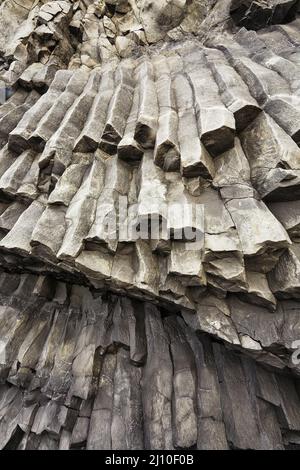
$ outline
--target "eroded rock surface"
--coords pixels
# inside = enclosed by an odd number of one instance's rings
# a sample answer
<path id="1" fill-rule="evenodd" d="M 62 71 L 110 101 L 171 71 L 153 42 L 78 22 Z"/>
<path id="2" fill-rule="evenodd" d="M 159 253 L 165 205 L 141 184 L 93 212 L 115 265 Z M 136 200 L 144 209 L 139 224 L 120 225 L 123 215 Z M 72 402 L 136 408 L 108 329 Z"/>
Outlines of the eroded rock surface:
<path id="1" fill-rule="evenodd" d="M 300 27 L 297 1 L 258 2 L 206 1 L 72 1 L 68 0 L 25 2 L 26 9 L 6 0 L 0 4 L 0 177 L 0 375 L 0 448 L 39 449 L 148 449 L 199 448 L 278 449 L 294 447 L 299 441 L 299 366 L 294 358 L 295 342 L 299 341 L 300 285 Z"/>
<path id="2" fill-rule="evenodd" d="M 298 311 L 284 301 L 280 305 L 280 311 L 273 315 L 258 308 L 252 318 L 246 319 L 241 312 L 248 307 L 246 303 L 218 301 L 214 298 L 206 298 L 197 314 L 185 315 L 163 312 L 158 306 L 120 296 L 97 293 L 78 285 L 70 285 L 46 276 L 8 274 L 2 272 L 0 276 L 1 328 L 0 373 L 1 380 L 0 425 L 0 448 L 5 449 L 107 449 L 122 450 L 159 449 L 271 449 L 278 450 L 291 447 L 300 433 L 299 396 L 299 379 L 288 372 L 284 362 L 269 351 L 261 365 L 258 361 L 262 347 L 279 348 L 280 341 L 288 343 L 290 329 L 297 326 Z M 235 346 L 218 342 L 202 331 L 215 334 L 221 317 L 227 320 L 227 327 L 223 321 L 222 331 L 228 333 L 226 341 L 231 337 Z M 214 333 L 201 324 L 204 311 L 216 328 Z M 255 333 L 250 328 L 256 314 Z"/>
<path id="3" fill-rule="evenodd" d="M 257 30 L 269 25 L 287 23 L 294 19 L 299 8 L 299 0 L 258 0 L 254 1 L 248 0 L 233 0 L 230 11 L 235 22 L 240 26 L 244 26 L 248 29 Z"/>

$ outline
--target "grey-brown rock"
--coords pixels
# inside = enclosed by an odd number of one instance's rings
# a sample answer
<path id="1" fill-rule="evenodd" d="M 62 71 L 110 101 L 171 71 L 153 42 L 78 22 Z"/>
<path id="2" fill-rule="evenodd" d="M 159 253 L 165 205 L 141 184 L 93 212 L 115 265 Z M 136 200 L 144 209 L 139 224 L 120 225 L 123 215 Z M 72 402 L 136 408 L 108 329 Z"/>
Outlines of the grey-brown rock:
<path id="1" fill-rule="evenodd" d="M 300 423 L 299 411 L 300 215 L 300 44 L 299 1 L 166 0 L 44 1 L 24 0 L 23 4 L 2 0 L 0 10 L 0 448 L 25 450 L 88 449 L 134 450 L 247 449 L 287 449 L 299 447 Z"/>

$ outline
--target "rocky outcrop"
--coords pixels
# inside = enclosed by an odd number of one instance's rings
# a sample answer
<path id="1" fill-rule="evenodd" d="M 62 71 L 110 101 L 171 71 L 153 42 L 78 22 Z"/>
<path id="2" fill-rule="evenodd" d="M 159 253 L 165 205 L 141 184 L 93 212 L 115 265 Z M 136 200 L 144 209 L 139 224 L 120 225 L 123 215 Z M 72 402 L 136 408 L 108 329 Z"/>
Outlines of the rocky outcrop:
<path id="1" fill-rule="evenodd" d="M 230 12 L 236 24 L 240 26 L 245 26 L 247 29 L 258 30 L 269 25 L 287 23 L 294 19 L 299 8 L 299 0 L 258 0 L 254 1 L 248 0 L 233 0 L 231 6 Z"/>
<path id="2" fill-rule="evenodd" d="M 244 346 L 244 354 L 239 354 L 238 335 L 234 346 L 224 345 L 203 334 L 197 334 L 202 317 L 200 313 L 188 316 L 164 312 L 152 304 L 113 295 L 94 293 L 79 285 L 69 285 L 45 276 L 0 274 L 1 317 L 0 370 L 1 382 L 0 421 L 0 447 L 6 449 L 108 449 L 127 450 L 150 449 L 282 449 L 296 446 L 300 429 L 298 382 L 270 352 L 270 366 L 266 368 L 254 360 L 259 347 L 271 347 L 271 341 L 279 342 L 278 332 L 289 331 L 297 313 L 283 301 L 281 309 L 286 313 L 274 326 L 256 322 L 256 341 L 251 339 L 251 318 L 242 326 L 245 319 L 241 313 L 242 303 L 233 301 L 226 308 L 223 301 L 214 306 L 215 299 L 208 297 L 202 306 L 212 318 L 217 311 L 230 321 L 228 309 L 232 309 L 232 329 L 237 327 Z M 256 312 L 261 319 L 273 315 Z"/>
<path id="3" fill-rule="evenodd" d="M 277 96 L 286 100 L 297 111 L 297 97 L 291 92 L 289 77 L 256 62 L 249 45 L 248 32 L 241 32 L 235 37 L 209 47 L 197 46 L 194 41 L 172 47 L 167 56 L 161 50 L 143 58 L 123 60 L 113 67 L 59 71 L 47 91 L 21 117 L 12 130 L 3 131 L 1 190 L 6 201 L 3 211 L 2 251 L 18 257 L 18 263 L 27 264 L 26 257 L 33 256 L 45 272 L 55 272 L 98 288 L 106 286 L 119 292 L 129 289 L 134 295 L 169 302 L 195 310 L 198 302 L 194 287 L 224 296 L 233 291 L 252 299 L 251 272 L 268 275 L 275 267 L 285 250 L 297 241 L 297 233 L 271 209 L 286 201 L 298 202 L 300 152 L 296 133 L 283 128 L 284 114 L 271 114 L 271 104 Z M 2 106 L 6 124 L 15 110 L 16 94 Z M 12 270 L 16 258 L 5 256 L 2 265 Z M 14 212 L 14 203 L 21 199 L 25 210 Z M 20 237 L 20 228 L 30 220 L 29 230 Z M 156 235 L 148 224 L 158 222 Z M 143 268 L 151 262 L 152 274 Z M 183 242 L 191 242 L 187 253 Z M 6 220 L 13 213 L 13 224 Z M 252 77 L 257 81 L 251 89 Z"/>
<path id="4" fill-rule="evenodd" d="M 60 1 L 30 4 L 26 13 L 4 1 L 0 7 L 0 23 L 11 12 L 10 27 L 0 39 L 2 92 L 0 111 L 0 298 L 2 305 L 0 316 L 0 447 L 5 448 L 169 449 L 180 448 L 283 449 L 297 444 L 299 431 L 298 398 L 299 366 L 293 354 L 299 339 L 300 284 L 299 219 L 300 182 L 299 19 L 284 25 L 271 4 L 272 25 L 260 14 L 262 25 L 237 28 L 230 16 L 231 1 L 158 2 L 136 1 Z M 275 2 L 287 22 L 290 2 Z M 244 19 L 255 22 L 253 1 Z"/>

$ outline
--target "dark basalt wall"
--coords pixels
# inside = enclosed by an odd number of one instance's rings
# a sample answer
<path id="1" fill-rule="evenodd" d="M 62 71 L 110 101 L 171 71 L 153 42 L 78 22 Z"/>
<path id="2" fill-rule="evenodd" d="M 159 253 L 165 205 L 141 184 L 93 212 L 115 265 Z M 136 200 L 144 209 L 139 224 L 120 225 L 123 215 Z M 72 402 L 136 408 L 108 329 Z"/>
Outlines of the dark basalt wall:
<path id="1" fill-rule="evenodd" d="M 233 0 L 231 5 L 230 12 L 236 25 L 246 27 L 247 29 L 256 30 L 272 25 L 281 24 L 285 24 L 295 19 L 297 13 L 300 5 L 299 0 L 285 0 L 281 1 L 275 0 L 260 0 L 256 1 L 246 0 Z"/>

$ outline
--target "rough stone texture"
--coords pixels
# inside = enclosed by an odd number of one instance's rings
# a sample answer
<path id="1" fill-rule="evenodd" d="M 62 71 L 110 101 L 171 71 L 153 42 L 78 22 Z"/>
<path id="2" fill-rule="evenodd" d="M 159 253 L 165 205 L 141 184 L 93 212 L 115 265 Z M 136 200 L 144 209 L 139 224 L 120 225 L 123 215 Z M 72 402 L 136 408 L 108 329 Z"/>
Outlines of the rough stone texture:
<path id="1" fill-rule="evenodd" d="M 299 5 L 299 0 L 293 0 L 233 0 L 230 11 L 235 22 L 239 25 L 247 27 L 249 29 L 258 30 L 268 25 L 285 23 L 290 21 L 295 18 Z"/>
<path id="2" fill-rule="evenodd" d="M 0 276 L 1 328 L 0 373 L 1 380 L 0 423 L 0 445 L 2 449 L 114 449 L 123 450 L 158 449 L 282 449 L 293 445 L 295 437 L 300 432 L 299 397 L 299 379 L 281 365 L 274 362 L 269 367 L 256 361 L 257 348 L 245 347 L 241 356 L 241 346 L 227 347 L 202 332 L 206 328 L 194 322 L 195 314 L 187 317 L 170 312 L 166 314 L 153 304 L 109 294 L 92 293 L 89 289 L 75 284 L 68 285 L 53 278 L 29 274 L 17 275 L 2 272 Z M 228 315 L 232 310 L 232 328 L 242 329 L 243 316 L 236 312 L 237 305 L 218 301 L 219 314 Z M 296 317 L 283 302 L 280 308 L 286 310 L 273 340 L 279 345 L 279 330 L 290 329 Z M 271 335 L 271 325 L 256 324 L 256 335 Z M 214 299 L 207 299 L 205 309 L 213 314 Z M 269 313 L 257 312 L 261 318 L 274 318 Z M 139 319 L 134 329 L 132 323 L 134 317 Z"/>
<path id="3" fill-rule="evenodd" d="M 300 341 L 300 27 L 297 1 L 168 0 L 77 1 L 68 0 L 25 2 L 23 6 L 4 0 L 0 6 L 0 371 L 0 447 L 24 449 L 271 449 L 296 448 L 299 444 L 299 365 L 292 361 L 295 341 Z M 123 220 L 122 203 L 129 208 Z M 152 220 L 161 231 L 153 231 Z"/>

